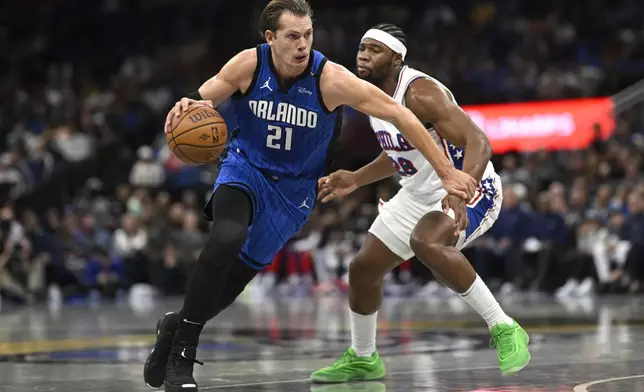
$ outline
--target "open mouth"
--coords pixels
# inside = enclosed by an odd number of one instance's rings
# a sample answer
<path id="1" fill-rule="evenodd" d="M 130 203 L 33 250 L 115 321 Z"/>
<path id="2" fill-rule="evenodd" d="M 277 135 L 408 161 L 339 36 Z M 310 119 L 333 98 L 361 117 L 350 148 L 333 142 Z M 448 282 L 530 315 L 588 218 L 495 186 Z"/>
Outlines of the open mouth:
<path id="1" fill-rule="evenodd" d="M 306 60 L 307 56 L 308 55 L 299 55 L 301 56 L 296 56 L 295 58 L 298 63 L 300 63 Z"/>

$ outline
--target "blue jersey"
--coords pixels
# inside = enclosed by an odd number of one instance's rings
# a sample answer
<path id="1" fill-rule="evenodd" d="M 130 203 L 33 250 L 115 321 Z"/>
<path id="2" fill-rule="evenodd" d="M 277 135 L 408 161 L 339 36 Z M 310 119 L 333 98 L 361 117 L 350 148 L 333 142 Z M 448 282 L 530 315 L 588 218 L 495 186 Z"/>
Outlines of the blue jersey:
<path id="1" fill-rule="evenodd" d="M 233 95 L 225 116 L 229 129 L 234 129 L 222 160 L 215 188 L 215 194 L 220 186 L 234 187 L 243 190 L 248 196 L 253 206 L 253 214 L 246 242 L 239 255 L 240 259 L 253 268 L 260 269 L 272 262 L 274 256 L 301 228 L 310 215 L 316 201 L 317 181 L 328 170 L 332 160 L 332 151 L 340 131 L 342 107 L 330 112 L 322 101 L 319 81 L 326 59 L 320 52 L 312 51 L 307 68 L 303 74 L 286 85 L 280 84 L 273 64 L 269 45 L 264 44 L 257 47 L 257 65 L 251 84 L 246 92 Z M 206 216 L 212 219 L 210 203 L 205 208 Z"/>
<path id="2" fill-rule="evenodd" d="M 241 151 L 256 168 L 280 175 L 316 180 L 323 175 L 329 162 L 329 152 L 338 135 L 341 121 L 340 110 L 330 112 L 322 101 L 320 89 L 320 75 L 326 61 L 325 55 L 312 50 L 308 66 L 302 75 L 286 85 L 280 85 L 273 65 L 270 46 L 266 43 L 257 47 L 257 65 L 253 79 L 247 92 L 235 94 L 231 102 L 236 116 L 238 131 L 229 144 L 231 149 Z"/>

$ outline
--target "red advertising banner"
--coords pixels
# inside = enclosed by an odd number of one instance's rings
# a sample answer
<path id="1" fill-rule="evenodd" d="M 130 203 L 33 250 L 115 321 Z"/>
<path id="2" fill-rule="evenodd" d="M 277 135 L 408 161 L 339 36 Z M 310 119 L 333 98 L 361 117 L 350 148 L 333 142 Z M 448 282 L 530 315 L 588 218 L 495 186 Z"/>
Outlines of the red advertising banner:
<path id="1" fill-rule="evenodd" d="M 495 153 L 503 153 L 509 151 L 532 151 L 540 149 L 557 150 L 586 148 L 595 139 L 593 124 L 598 123 L 602 131 L 602 137 L 606 138 L 614 132 L 615 121 L 612 100 L 607 97 L 598 98 L 486 105 L 466 106 L 462 107 L 477 125 L 487 134 Z"/>

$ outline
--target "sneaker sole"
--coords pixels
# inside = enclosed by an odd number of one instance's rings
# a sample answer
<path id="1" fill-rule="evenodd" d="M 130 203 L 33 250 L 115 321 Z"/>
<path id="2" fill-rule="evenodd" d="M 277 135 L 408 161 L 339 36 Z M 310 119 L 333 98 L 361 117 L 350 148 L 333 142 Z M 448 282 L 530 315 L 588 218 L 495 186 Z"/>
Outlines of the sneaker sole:
<path id="1" fill-rule="evenodd" d="M 189 384 L 191 385 L 195 385 L 194 387 L 192 386 L 188 387 L 180 386 L 171 386 L 167 384 L 164 381 L 165 392 L 198 392 L 198 387 L 194 384 Z"/>
<path id="2" fill-rule="evenodd" d="M 531 359 L 531 356 L 528 352 L 527 360 L 522 363 L 522 364 L 512 367 L 508 370 L 502 371 L 502 375 L 507 376 L 512 375 L 519 372 L 525 368 L 529 363 Z"/>
<path id="3" fill-rule="evenodd" d="M 317 376 L 311 376 L 311 382 L 319 384 L 338 384 L 351 382 L 374 381 L 381 380 L 387 375 L 383 372 L 382 374 L 372 375 L 368 375 L 364 377 L 351 377 L 347 379 L 341 380 L 335 380 L 323 377 Z"/>

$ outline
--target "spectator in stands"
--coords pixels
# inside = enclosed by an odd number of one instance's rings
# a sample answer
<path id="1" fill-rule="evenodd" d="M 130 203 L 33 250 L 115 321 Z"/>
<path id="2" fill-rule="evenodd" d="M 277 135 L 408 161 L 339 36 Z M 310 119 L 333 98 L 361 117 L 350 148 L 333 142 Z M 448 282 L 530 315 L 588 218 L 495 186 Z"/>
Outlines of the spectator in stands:
<path id="1" fill-rule="evenodd" d="M 148 259 L 145 253 L 148 242 L 148 235 L 144 228 L 140 227 L 138 221 L 133 215 L 128 214 L 122 217 L 121 227 L 116 230 L 114 234 L 114 248 L 115 256 L 121 260 L 126 278 L 130 284 L 139 283 L 149 283 L 150 279 L 149 270 Z"/>
<path id="2" fill-rule="evenodd" d="M 180 295 L 184 293 L 187 282 L 187 273 L 185 266 L 179 265 L 178 253 L 176 247 L 168 242 L 163 248 L 162 261 L 160 272 L 158 285 L 162 293 L 166 295 Z"/>
<path id="3" fill-rule="evenodd" d="M 165 247 L 171 240 L 172 224 L 169 213 L 171 200 L 170 195 L 166 192 L 160 192 L 157 196 L 153 208 L 152 215 L 148 221 L 148 254 L 154 263 L 159 263 L 163 258 L 163 254 Z"/>
<path id="4" fill-rule="evenodd" d="M 607 225 L 598 229 L 597 235 L 590 246 L 600 291 L 604 292 L 609 290 L 609 286 L 611 282 L 614 266 L 619 268 L 623 267 L 626 261 L 626 257 L 630 248 L 630 242 L 621 240 L 620 235 L 623 229 L 624 219 L 624 214 L 619 210 L 613 210 L 608 220 Z"/>
<path id="5" fill-rule="evenodd" d="M 100 293 L 101 297 L 108 298 L 116 298 L 118 291 L 127 287 L 122 265 L 119 259 L 110 257 L 108 251 L 96 246 L 93 250 L 93 255 L 88 261 L 85 278 L 86 278 L 86 283 L 92 290 L 96 290 Z"/>
<path id="6" fill-rule="evenodd" d="M 80 248 L 84 255 L 90 255 L 93 249 L 97 246 L 107 250 L 111 251 L 112 247 L 112 235 L 105 228 L 97 227 L 95 217 L 89 213 L 82 213 L 75 216 L 77 223 L 74 234 L 76 244 Z"/>
<path id="7" fill-rule="evenodd" d="M 167 294 L 181 294 L 185 288 L 186 278 L 194 263 L 198 257 L 207 234 L 199 229 L 199 218 L 194 209 L 187 209 L 183 203 L 175 203 L 172 207 L 170 214 L 162 218 L 156 217 L 157 224 L 153 224 L 151 229 L 155 234 L 151 239 L 151 247 L 157 247 L 163 251 L 159 256 L 155 250 L 151 249 L 156 260 L 160 260 L 157 280 L 163 292 Z M 167 208 L 167 202 L 163 199 L 158 202 Z"/>
<path id="8" fill-rule="evenodd" d="M 135 187 L 158 188 L 165 182 L 165 170 L 162 163 L 154 158 L 152 148 L 148 146 L 143 146 L 139 148 L 137 155 L 139 159 L 132 168 L 129 179 L 131 185 Z"/>
<path id="9" fill-rule="evenodd" d="M 26 191 L 27 185 L 25 180 L 18 169 L 16 167 L 14 163 L 14 159 L 11 153 L 5 153 L 0 155 L 0 204 L 4 204 L 10 200 L 14 200 Z"/>
<path id="10" fill-rule="evenodd" d="M 52 143 L 55 151 L 62 156 L 62 158 L 68 162 L 80 162 L 86 160 L 93 152 L 94 146 L 94 142 L 92 138 L 81 130 L 73 130 L 69 125 L 62 125 L 54 128 L 50 131 Z"/>
<path id="11" fill-rule="evenodd" d="M 531 214 L 521 203 L 516 191 L 520 187 L 512 184 L 504 184 L 503 189 L 503 205 L 497 221 L 490 231 L 490 236 L 494 240 L 491 244 L 496 260 L 501 262 L 504 269 L 505 275 L 503 292 L 509 292 L 519 288 L 527 282 L 523 281 L 522 271 L 523 267 L 520 257 L 523 251 L 523 246 L 526 239 L 532 234 L 530 230 L 533 228 Z"/>
<path id="12" fill-rule="evenodd" d="M 183 224 L 181 229 L 175 232 L 172 236 L 172 242 L 174 243 L 178 253 L 178 259 L 180 263 L 188 268 L 196 261 L 204 244 L 206 239 L 206 235 L 203 231 L 199 230 L 199 218 L 193 210 L 189 210 L 183 217 Z"/>
<path id="13" fill-rule="evenodd" d="M 566 241 L 566 230 L 565 221 L 563 215 L 555 209 L 555 205 L 552 200 L 557 196 L 550 191 L 544 191 L 539 194 L 537 202 L 537 210 L 533 215 L 533 223 L 532 238 L 534 253 L 536 253 L 533 260 L 534 264 L 532 283 L 530 285 L 534 291 L 542 287 L 547 272 L 557 261 L 563 253 Z"/>
<path id="14" fill-rule="evenodd" d="M 25 162 L 28 167 L 32 183 L 35 185 L 45 181 L 49 180 L 55 169 L 55 160 L 53 155 L 46 148 L 43 140 L 38 138 L 31 146 L 27 146 L 28 150 L 26 152 Z"/>
<path id="15" fill-rule="evenodd" d="M 583 296 L 592 293 L 594 289 L 594 279 L 596 274 L 592 258 L 593 246 L 599 238 L 599 230 L 601 226 L 601 219 L 599 215 L 591 213 L 579 226 L 577 234 L 577 248 L 564 254 L 560 263 L 555 270 L 559 276 L 567 279 L 563 285 L 555 291 L 555 295 L 560 298 L 571 296 Z"/>
<path id="16" fill-rule="evenodd" d="M 138 189 L 133 189 L 132 192 L 127 200 L 126 207 L 127 213 L 133 215 L 131 216 L 140 217 L 144 215 L 144 210 L 145 206 L 150 205 L 149 200 L 147 200 L 149 196 L 145 189 L 140 188 Z"/>
<path id="17" fill-rule="evenodd" d="M 31 302 L 33 299 L 33 294 L 29 287 L 29 282 L 33 270 L 31 261 L 29 257 L 31 254 L 31 247 L 22 224 L 16 218 L 12 207 L 8 206 L 4 206 L 0 210 L 0 290 L 7 292 L 14 298 L 22 302 Z"/>
<path id="18" fill-rule="evenodd" d="M 527 185 L 531 183 L 530 179 L 530 175 L 526 169 L 518 166 L 517 159 L 513 154 L 509 154 L 504 156 L 502 160 L 502 166 L 499 174 L 502 180 L 502 184 L 510 184 L 521 183 Z"/>
<path id="19" fill-rule="evenodd" d="M 630 246 L 624 266 L 617 271 L 613 280 L 616 284 L 620 285 L 632 293 L 644 292 L 644 191 L 641 189 L 635 189 L 629 196 L 628 205 L 629 203 L 630 214 L 623 226 L 622 231 L 621 239 L 628 242 Z"/>
<path id="20" fill-rule="evenodd" d="M 87 294 L 87 290 L 80 278 L 67 268 L 65 254 L 60 238 L 50 224 L 49 227 L 42 225 L 38 216 L 32 211 L 26 211 L 23 217 L 26 234 L 31 244 L 32 256 L 36 268 L 43 269 L 37 272 L 42 276 L 34 276 L 34 287 L 38 294 L 40 289 L 49 288 L 49 297 L 62 297 L 73 295 Z"/>
<path id="21" fill-rule="evenodd" d="M 597 192 L 589 210 L 593 214 L 597 216 L 602 222 L 606 222 L 608 219 L 610 202 L 613 194 L 613 188 L 608 184 L 601 184 L 597 190 Z"/>

